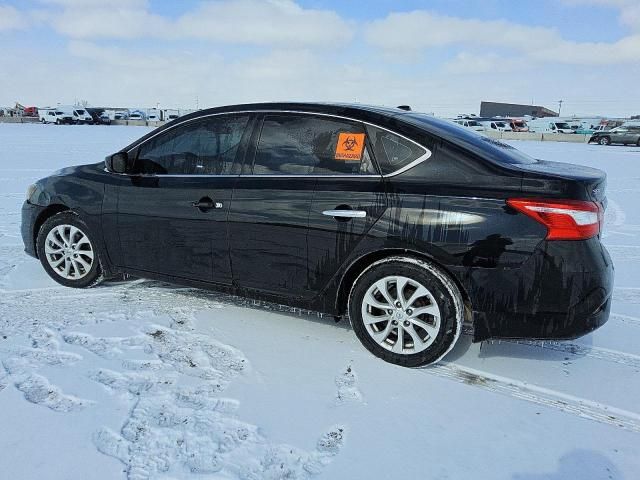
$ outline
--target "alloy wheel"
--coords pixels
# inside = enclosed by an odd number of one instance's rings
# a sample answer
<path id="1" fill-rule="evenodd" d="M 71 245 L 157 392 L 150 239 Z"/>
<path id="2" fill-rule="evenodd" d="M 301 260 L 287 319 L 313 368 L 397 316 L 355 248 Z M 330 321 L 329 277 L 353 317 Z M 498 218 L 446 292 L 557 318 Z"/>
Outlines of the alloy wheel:
<path id="1" fill-rule="evenodd" d="M 435 340 L 440 330 L 441 322 L 441 314 L 440 309 L 432 293 L 424 285 L 410 278 L 402 276 L 387 276 L 373 283 L 365 293 L 361 308 L 362 318 L 367 332 L 378 345 L 394 353 L 410 355 L 420 352 L 428 348 Z"/>
<path id="2" fill-rule="evenodd" d="M 93 247 L 87 235 L 77 227 L 72 225 L 64 224 L 52 228 L 47 235 L 44 248 L 47 262 L 52 269 L 61 277 L 68 280 L 77 280 L 86 276 L 91 270 L 95 257 Z"/>

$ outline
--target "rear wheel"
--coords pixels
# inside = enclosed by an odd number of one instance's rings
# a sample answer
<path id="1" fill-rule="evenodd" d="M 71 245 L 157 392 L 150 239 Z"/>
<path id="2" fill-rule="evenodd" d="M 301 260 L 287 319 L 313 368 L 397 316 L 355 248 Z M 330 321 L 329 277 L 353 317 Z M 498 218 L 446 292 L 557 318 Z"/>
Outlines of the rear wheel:
<path id="1" fill-rule="evenodd" d="M 611 144 L 611 140 L 608 136 L 604 136 L 599 139 L 599 144 L 602 145 L 609 145 Z"/>
<path id="2" fill-rule="evenodd" d="M 463 302 L 458 288 L 442 271 L 427 262 L 407 257 L 392 257 L 375 263 L 362 273 L 355 282 L 349 298 L 349 314 L 354 331 L 365 347 L 376 356 L 391 363 L 409 367 L 416 367 L 437 362 L 452 349 L 461 332 L 463 316 Z"/>
<path id="3" fill-rule="evenodd" d="M 53 216 L 43 223 L 38 234 L 37 241 L 38 256 L 44 268 L 52 279 L 65 286 L 79 288 L 85 288 L 95 286 L 103 280 L 102 270 L 95 244 L 92 240 L 89 229 L 79 216 L 71 212 L 62 212 Z"/>

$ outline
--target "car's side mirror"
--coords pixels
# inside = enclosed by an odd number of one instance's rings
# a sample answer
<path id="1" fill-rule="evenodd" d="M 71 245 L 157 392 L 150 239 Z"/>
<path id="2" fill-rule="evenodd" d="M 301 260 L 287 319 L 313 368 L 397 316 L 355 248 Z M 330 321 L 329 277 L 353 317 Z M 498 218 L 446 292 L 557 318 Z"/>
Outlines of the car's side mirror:
<path id="1" fill-rule="evenodd" d="M 127 173 L 130 169 L 130 163 L 129 158 L 127 152 L 118 152 L 114 154 L 106 157 L 105 160 L 106 167 L 108 171 L 121 174 Z"/>

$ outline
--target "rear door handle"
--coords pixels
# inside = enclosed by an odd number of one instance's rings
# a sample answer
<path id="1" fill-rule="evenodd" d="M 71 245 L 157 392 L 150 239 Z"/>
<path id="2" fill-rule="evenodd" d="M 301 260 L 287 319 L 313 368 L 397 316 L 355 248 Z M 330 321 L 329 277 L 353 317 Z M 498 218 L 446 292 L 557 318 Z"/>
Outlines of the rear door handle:
<path id="1" fill-rule="evenodd" d="M 199 209 L 203 211 L 214 209 L 221 209 L 223 206 L 222 202 L 215 202 L 211 199 L 207 197 L 201 199 L 198 201 L 192 202 L 192 206 Z"/>
<path id="2" fill-rule="evenodd" d="M 339 210 L 328 210 L 322 211 L 323 215 L 334 217 L 343 218 L 365 218 L 367 214 L 366 215 L 366 211 L 360 210 L 354 210 L 343 209 Z"/>

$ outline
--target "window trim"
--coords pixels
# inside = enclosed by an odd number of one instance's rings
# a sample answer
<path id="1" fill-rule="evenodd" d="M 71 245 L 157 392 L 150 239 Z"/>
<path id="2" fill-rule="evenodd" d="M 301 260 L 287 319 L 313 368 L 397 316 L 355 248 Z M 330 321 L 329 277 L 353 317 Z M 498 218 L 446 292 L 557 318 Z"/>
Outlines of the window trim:
<path id="1" fill-rule="evenodd" d="M 405 172 L 432 157 L 432 151 L 423 145 L 407 137 L 392 130 L 373 123 L 345 116 L 324 113 L 299 110 L 259 109 L 257 110 L 245 110 L 229 112 L 221 112 L 208 114 L 185 120 L 176 124 L 153 135 L 126 151 L 128 154 L 158 136 L 183 125 L 210 117 L 226 115 L 253 114 L 252 115 L 280 113 L 287 114 L 299 114 L 334 118 L 348 121 L 357 122 L 384 130 L 416 145 L 425 151 L 423 155 L 401 168 L 387 174 L 340 174 L 318 175 L 297 174 L 279 175 L 242 174 L 242 171 L 237 174 L 214 175 L 208 174 L 135 174 L 108 172 L 115 175 L 134 177 L 187 178 L 197 177 L 202 178 L 245 177 L 280 178 L 390 178 Z M 245 128 L 256 128 L 249 125 Z"/>

